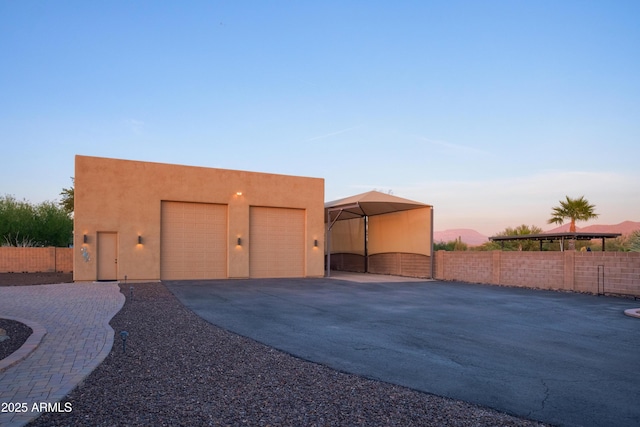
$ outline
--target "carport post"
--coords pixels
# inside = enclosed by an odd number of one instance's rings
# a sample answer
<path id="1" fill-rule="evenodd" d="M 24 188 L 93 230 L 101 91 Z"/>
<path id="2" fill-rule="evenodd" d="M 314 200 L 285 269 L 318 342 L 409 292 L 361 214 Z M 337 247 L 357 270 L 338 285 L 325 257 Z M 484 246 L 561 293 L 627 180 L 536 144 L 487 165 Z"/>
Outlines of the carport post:
<path id="1" fill-rule="evenodd" d="M 330 265 L 331 243 L 331 229 L 342 213 L 346 209 L 358 207 L 360 205 L 356 203 L 356 204 L 339 207 L 331 209 L 327 209 L 327 230 L 326 234 L 327 250 L 327 256 L 326 277 L 330 277 Z M 339 211 L 335 219 L 331 222 L 331 211 Z"/>
<path id="2" fill-rule="evenodd" d="M 431 215 L 430 238 L 431 242 L 430 259 L 430 271 L 431 279 L 435 279 L 434 276 L 434 256 L 435 258 L 434 249 L 434 208 L 435 207 L 431 206 Z"/>

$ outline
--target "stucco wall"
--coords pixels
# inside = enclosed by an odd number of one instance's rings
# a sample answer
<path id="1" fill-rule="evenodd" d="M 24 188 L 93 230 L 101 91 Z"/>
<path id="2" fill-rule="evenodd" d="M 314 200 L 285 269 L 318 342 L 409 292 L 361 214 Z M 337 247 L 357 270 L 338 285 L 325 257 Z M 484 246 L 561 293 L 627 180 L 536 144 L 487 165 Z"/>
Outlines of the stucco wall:
<path id="1" fill-rule="evenodd" d="M 435 255 L 435 278 L 443 280 L 456 280 L 469 282 L 557 290 L 563 290 L 596 294 L 611 294 L 640 296 L 640 253 L 636 252 L 504 252 L 500 251 L 484 252 L 472 252 L 462 251 L 456 252 L 438 251 Z"/>
<path id="2" fill-rule="evenodd" d="M 75 163 L 74 280 L 96 280 L 97 272 L 95 252 L 98 232 L 118 232 L 118 279 L 141 280 L 160 280 L 160 249 L 161 201 L 177 201 L 222 204 L 228 208 L 228 278 L 249 277 L 249 214 L 251 206 L 280 207 L 304 209 L 306 213 L 305 258 L 305 276 L 323 276 L 324 217 L 324 179 L 229 170 L 81 156 L 76 156 Z M 242 236 L 244 243 L 241 248 L 237 247 L 237 238 Z M 136 244 L 139 234 L 143 240 L 143 245 Z M 318 247 L 313 246 L 315 238 L 319 242 Z M 82 238 L 87 235 L 87 244 Z"/>

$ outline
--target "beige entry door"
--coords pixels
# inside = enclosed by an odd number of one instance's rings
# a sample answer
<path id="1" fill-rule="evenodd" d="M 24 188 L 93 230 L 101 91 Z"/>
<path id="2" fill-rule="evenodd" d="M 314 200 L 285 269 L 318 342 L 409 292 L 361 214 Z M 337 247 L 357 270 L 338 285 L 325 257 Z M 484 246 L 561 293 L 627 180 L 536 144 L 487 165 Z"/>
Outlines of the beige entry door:
<path id="1" fill-rule="evenodd" d="M 97 280 L 117 280 L 117 233 L 113 232 L 98 232 L 97 263 Z"/>

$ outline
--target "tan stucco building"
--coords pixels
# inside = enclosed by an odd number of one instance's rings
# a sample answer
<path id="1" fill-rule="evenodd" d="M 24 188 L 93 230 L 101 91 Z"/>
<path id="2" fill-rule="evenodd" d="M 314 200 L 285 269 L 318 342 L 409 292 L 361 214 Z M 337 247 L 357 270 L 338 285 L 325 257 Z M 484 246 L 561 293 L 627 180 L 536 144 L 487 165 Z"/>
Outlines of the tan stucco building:
<path id="1" fill-rule="evenodd" d="M 324 179 L 313 178 L 82 156 L 75 156 L 74 280 L 162 280 L 267 277 L 319 277 L 324 275 Z"/>

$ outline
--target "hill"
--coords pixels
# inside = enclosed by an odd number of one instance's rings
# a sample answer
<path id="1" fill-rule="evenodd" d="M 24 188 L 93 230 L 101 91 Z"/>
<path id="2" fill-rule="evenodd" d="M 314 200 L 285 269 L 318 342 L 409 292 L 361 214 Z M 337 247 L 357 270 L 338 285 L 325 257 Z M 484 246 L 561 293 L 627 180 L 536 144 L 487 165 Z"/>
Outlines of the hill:
<path id="1" fill-rule="evenodd" d="M 488 241 L 488 237 L 472 229 L 450 229 L 442 231 L 434 231 L 434 242 L 447 242 L 456 240 L 460 237 L 462 241 L 468 245 L 473 246 L 483 245 L 482 244 Z"/>

